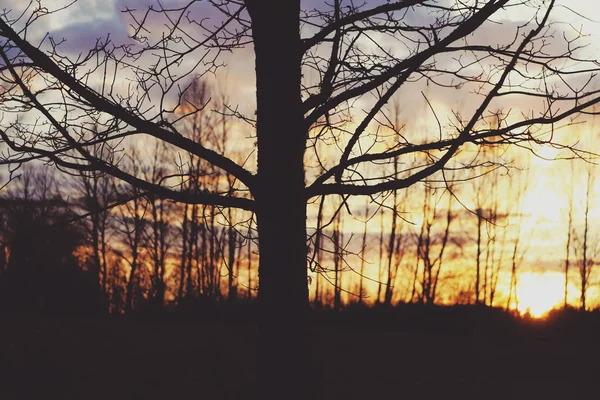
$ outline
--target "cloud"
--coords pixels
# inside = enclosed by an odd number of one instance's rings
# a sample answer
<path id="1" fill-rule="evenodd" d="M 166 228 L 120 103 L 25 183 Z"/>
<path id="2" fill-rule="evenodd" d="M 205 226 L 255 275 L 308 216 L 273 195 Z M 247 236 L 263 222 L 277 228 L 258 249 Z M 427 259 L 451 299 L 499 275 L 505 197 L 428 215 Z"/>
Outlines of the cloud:
<path id="1" fill-rule="evenodd" d="M 133 42 L 128 36 L 127 28 L 123 21 L 119 19 L 112 20 L 105 20 L 95 21 L 91 23 L 83 23 L 71 24 L 60 30 L 50 32 L 48 36 L 58 43 L 64 40 L 60 48 L 63 51 L 73 54 L 85 53 L 94 47 L 98 41 L 104 42 L 109 35 L 112 44 L 119 45 Z"/>

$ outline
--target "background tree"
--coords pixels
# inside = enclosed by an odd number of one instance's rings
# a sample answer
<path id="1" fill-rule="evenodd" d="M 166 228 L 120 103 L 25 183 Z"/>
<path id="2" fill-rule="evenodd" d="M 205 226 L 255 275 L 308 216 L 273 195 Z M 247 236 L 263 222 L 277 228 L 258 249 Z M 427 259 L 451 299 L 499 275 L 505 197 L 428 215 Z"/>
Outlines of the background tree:
<path id="1" fill-rule="evenodd" d="M 593 190 L 595 179 L 594 164 L 586 164 L 584 173 L 585 185 L 585 196 L 583 200 L 582 226 L 580 230 L 576 230 L 573 236 L 574 254 L 578 264 L 580 283 L 580 309 L 585 312 L 587 305 L 587 294 L 590 284 L 593 268 L 596 263 L 596 260 L 600 252 L 600 243 L 595 236 L 590 223 L 590 210 L 593 199 Z"/>
<path id="2" fill-rule="evenodd" d="M 107 307 L 110 294 L 109 276 L 111 272 L 109 262 L 109 250 L 108 246 L 110 231 L 110 212 L 109 207 L 115 200 L 114 187 L 114 183 L 111 176 L 98 171 L 85 172 L 81 171 L 79 180 L 76 184 L 76 188 L 81 194 L 79 207 L 84 214 L 88 214 L 89 218 L 84 225 L 92 252 L 91 261 L 92 270 L 96 273 L 107 301 Z"/>
<path id="3" fill-rule="evenodd" d="M 147 299 L 148 286 L 146 284 L 147 272 L 144 268 L 145 256 L 144 248 L 147 226 L 147 220 L 149 204 L 140 189 L 134 186 L 123 184 L 114 187 L 115 194 L 122 200 L 129 199 L 118 211 L 118 231 L 122 238 L 121 242 L 123 249 L 115 249 L 121 260 L 126 263 L 123 267 L 127 270 L 127 282 L 125 296 L 125 312 L 131 312 L 136 309 L 137 305 Z M 141 168 L 137 156 L 137 150 L 131 148 L 131 152 L 127 159 L 128 163 L 127 170 L 134 175 L 141 173 Z"/>
<path id="4" fill-rule="evenodd" d="M 574 182 L 575 178 L 574 171 L 574 165 L 573 160 L 569 160 L 570 168 L 570 185 L 567 193 L 568 201 L 568 215 L 567 230 L 565 248 L 565 257 L 564 270 L 565 274 L 564 295 L 564 308 L 568 308 L 568 295 L 569 275 L 572 246 L 573 233 L 574 215 L 573 217 L 574 209 Z"/>
<path id="5" fill-rule="evenodd" d="M 71 223 L 74 215 L 58 190 L 58 182 L 51 169 L 28 165 L 24 169 L 8 194 L 4 194 L 0 199 L 0 208 L 5 222 L 2 233 L 6 266 L 0 281 L 0 308 L 11 311 L 23 311 L 39 313 L 63 313 L 92 314 L 104 311 L 106 306 L 103 298 L 100 283 L 97 279 L 97 272 L 80 264 L 77 252 L 83 244 L 82 237 L 83 225 Z"/>
<path id="6" fill-rule="evenodd" d="M 523 204 L 525 192 L 528 185 L 529 177 L 529 170 L 525 169 L 524 171 L 520 171 L 517 176 L 517 184 L 512 187 L 514 203 L 513 209 L 509 213 L 508 227 L 511 229 L 512 233 L 509 244 L 510 248 L 511 263 L 511 267 L 509 287 L 509 292 L 507 302 L 506 309 L 510 309 L 513 304 L 515 309 L 518 309 L 519 303 L 517 290 L 518 284 L 518 276 L 519 268 L 525 255 L 529 242 L 522 236 L 523 208 Z"/>
<path id="7" fill-rule="evenodd" d="M 419 232 L 416 236 L 416 255 L 417 269 L 421 271 L 421 277 L 419 282 L 420 288 L 418 299 L 419 303 L 434 304 L 437 298 L 440 276 L 450 240 L 451 226 L 454 219 L 452 186 L 448 191 L 439 195 L 426 183 L 423 190 L 424 196 L 422 214 L 423 218 Z M 446 194 L 447 201 L 443 208 L 439 207 L 443 199 Z M 446 214 L 440 218 L 441 213 Z"/>
<path id="8" fill-rule="evenodd" d="M 145 196 L 148 204 L 148 209 L 149 225 L 146 231 L 147 236 L 144 240 L 147 246 L 147 250 L 150 260 L 152 273 L 151 277 L 152 283 L 150 298 L 151 307 L 156 310 L 161 310 L 165 307 L 167 284 L 166 278 L 167 272 L 167 261 L 172 245 L 173 237 L 171 223 L 170 219 L 174 210 L 171 203 L 164 199 L 150 193 Z M 165 145 L 157 142 L 149 157 L 151 164 L 149 168 L 145 168 L 146 179 L 151 182 L 158 184 L 163 173 L 162 169 L 166 162 L 167 155 Z"/>

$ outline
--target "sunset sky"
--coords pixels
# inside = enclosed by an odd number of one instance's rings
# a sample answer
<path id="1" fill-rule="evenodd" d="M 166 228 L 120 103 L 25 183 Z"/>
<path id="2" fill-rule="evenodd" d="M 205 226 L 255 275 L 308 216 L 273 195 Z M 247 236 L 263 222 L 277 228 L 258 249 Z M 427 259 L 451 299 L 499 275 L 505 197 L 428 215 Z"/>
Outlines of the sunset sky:
<path id="1" fill-rule="evenodd" d="M 522 273 L 518 291 L 521 311 L 529 309 L 532 314 L 538 315 L 563 302 L 565 244 L 570 185 L 573 181 L 576 227 L 580 227 L 585 194 L 584 168 L 591 168 L 598 177 L 594 186 L 590 216 L 592 223 L 591 236 L 600 249 L 600 230 L 594 224 L 600 217 L 600 169 L 594 166 L 586 167 L 580 160 L 574 165 L 575 176 L 571 177 L 571 164 L 566 160 L 550 161 L 534 157 L 526 150 L 508 150 L 506 158 L 512 160 L 515 167 L 528 169 L 527 189 L 521 201 L 522 222 L 519 231 L 526 249 L 520 269 Z M 42 19 L 27 38 L 33 43 L 38 43 L 48 32 L 56 39 L 67 38 L 62 48 L 74 54 L 86 51 L 94 45 L 96 39 L 110 33 L 114 43 L 129 42 L 127 36 L 131 31 L 127 15 L 119 12 L 126 7 L 141 9 L 156 2 L 149 0 L 79 0 L 66 10 Z M 231 102 L 239 106 L 244 113 L 253 113 L 255 92 L 252 48 L 246 48 L 222 55 L 228 66 L 219 72 L 218 77 L 227 77 L 226 82 L 221 84 L 230 95 Z M 585 16 L 598 16 L 598 0 L 560 0 L 554 13 L 554 19 L 565 23 L 554 26 L 571 33 L 580 28 L 588 37 L 589 47 L 583 50 L 582 56 L 600 55 L 600 21 L 586 20 Z M 583 147 L 593 152 L 600 152 L 600 119 L 594 125 L 591 117 L 587 117 L 587 123 L 566 127 L 556 133 L 558 141 L 564 144 L 574 144 L 579 141 Z M 404 108 L 401 118 L 409 129 L 427 129 L 434 121 L 423 104 L 423 98 L 419 93 L 417 99 L 398 99 Z M 470 96 L 457 90 L 453 95 L 432 86 L 427 93 L 434 107 L 441 113 L 469 106 Z M 475 34 L 473 42 L 489 40 L 490 35 L 502 34 L 504 27 L 520 23 L 524 14 L 515 9 L 499 17 L 499 25 L 489 26 Z M 503 178 L 501 197 L 507 208 L 518 207 L 511 199 L 515 183 L 507 176 Z M 536 152 L 543 157 L 550 159 L 571 156 L 567 151 L 537 147 Z M 358 241 L 363 226 L 361 218 L 345 223 L 348 237 L 354 233 Z M 457 197 L 465 206 L 473 203 L 467 183 L 463 183 L 463 190 L 457 190 Z M 19 10 L 28 3 L 21 0 L 5 0 L 3 7 Z M 589 293 L 590 304 L 600 304 L 600 292 L 594 284 Z M 577 281 L 574 280 L 570 289 L 570 299 L 573 305 L 578 305 Z M 71 2 L 62 0 L 42 0 L 48 8 L 59 7 Z M 201 2 L 196 10 L 214 16 L 209 3 Z M 323 1 L 310 0 L 301 2 L 305 8 L 322 7 Z M 378 232 L 380 223 L 375 217 L 370 223 L 369 232 Z M 409 221 L 418 221 L 418 213 L 407 209 Z M 506 275 L 502 275 L 499 285 L 500 291 L 507 289 Z M 165 1 L 162 6 L 181 5 L 185 0 Z M 247 135 L 239 133 L 240 145 L 248 145 Z M 516 170 L 510 173 L 513 178 L 523 173 Z M 517 102 L 511 105 L 516 108 L 528 106 Z M 365 202 L 359 198 L 355 203 L 358 208 Z M 599 283 L 600 271 L 592 283 Z M 455 206 L 458 210 L 462 207 L 456 202 Z M 373 267 L 378 263 L 371 259 Z"/>

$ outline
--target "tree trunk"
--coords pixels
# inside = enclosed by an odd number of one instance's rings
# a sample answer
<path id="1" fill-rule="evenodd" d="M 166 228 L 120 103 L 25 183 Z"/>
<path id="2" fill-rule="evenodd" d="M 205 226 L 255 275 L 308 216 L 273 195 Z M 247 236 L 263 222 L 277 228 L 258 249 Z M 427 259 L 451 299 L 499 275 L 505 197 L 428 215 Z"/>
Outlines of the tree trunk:
<path id="1" fill-rule="evenodd" d="M 177 301 L 182 302 L 185 295 L 184 291 L 185 287 L 186 264 L 187 256 L 188 234 L 188 215 L 189 205 L 185 204 L 183 212 L 182 231 L 182 249 L 180 261 L 180 272 L 178 288 L 178 297 Z"/>
<path id="2" fill-rule="evenodd" d="M 383 267 L 383 255 L 384 233 L 384 209 L 385 208 L 381 207 L 380 214 L 380 225 L 379 248 L 379 253 L 378 276 L 378 286 L 376 299 L 375 304 L 379 305 L 382 291 L 383 281 L 382 275 Z"/>
<path id="3" fill-rule="evenodd" d="M 393 266 L 394 252 L 394 247 L 396 239 L 397 221 L 397 189 L 393 193 L 392 220 L 391 230 L 389 235 L 388 252 L 387 280 L 386 282 L 384 304 L 388 306 L 392 306 L 391 305 L 393 294 L 393 288 L 395 275 L 392 270 Z M 397 176 L 397 159 L 395 159 L 394 170 L 395 168 L 395 176 Z"/>
<path id="4" fill-rule="evenodd" d="M 229 208 L 228 213 L 228 217 L 230 226 L 228 228 L 228 269 L 229 267 L 228 276 L 228 301 L 234 301 L 237 297 L 237 286 L 234 279 L 237 273 L 235 270 L 235 266 L 236 258 L 235 260 L 236 242 L 236 234 L 235 230 L 233 226 L 233 219 L 232 210 L 233 209 Z"/>
<path id="5" fill-rule="evenodd" d="M 315 309 L 320 309 L 322 305 L 322 300 L 321 300 L 323 289 L 320 283 L 321 279 L 322 265 L 322 257 L 323 253 L 322 249 L 323 245 L 322 232 L 322 223 L 323 215 L 322 208 L 324 204 L 324 198 L 321 199 L 321 204 L 317 218 L 317 229 L 319 230 L 316 236 L 315 246 L 317 266 L 315 277 L 315 291 L 313 307 Z"/>
<path id="6" fill-rule="evenodd" d="M 582 312 L 586 310 L 586 297 L 588 286 L 589 273 L 588 268 L 592 268 L 588 260 L 588 250 L 589 228 L 589 217 L 590 203 L 591 189 L 593 181 L 591 178 L 591 174 L 588 166 L 587 175 L 586 198 L 584 216 L 583 246 L 582 251 L 582 263 L 580 272 L 581 274 L 580 308 Z"/>
<path id="7" fill-rule="evenodd" d="M 332 236 L 334 248 L 334 294 L 334 307 L 335 312 L 340 311 L 341 307 L 341 259 L 342 255 L 341 252 L 342 244 L 340 223 L 341 225 L 341 208 L 339 212 L 336 216 L 333 223 L 333 232 Z"/>
<path id="8" fill-rule="evenodd" d="M 195 255 L 197 254 L 199 222 L 198 213 L 198 205 L 193 205 L 189 222 L 189 241 L 187 247 L 187 258 L 188 258 L 186 266 L 186 296 L 191 297 L 195 295 L 193 275 L 193 264 L 198 261 Z"/>
<path id="9" fill-rule="evenodd" d="M 574 181 L 573 160 L 570 160 L 570 190 L 568 196 L 569 207 L 568 218 L 568 224 L 566 245 L 565 264 L 565 273 L 564 296 L 564 308 L 568 308 L 568 288 L 569 278 L 570 256 L 571 243 L 573 227 L 573 215 Z"/>
<path id="10" fill-rule="evenodd" d="M 368 215 L 369 199 L 368 196 L 365 205 L 365 220 L 362 241 L 361 262 L 359 282 L 359 303 L 363 305 L 364 289 L 364 270 L 367 254 L 366 247 L 367 249 L 367 244 L 368 224 L 367 226 L 368 219 Z"/>
<path id="11" fill-rule="evenodd" d="M 131 268 L 126 288 L 126 313 L 131 313 L 134 308 L 134 291 L 135 279 L 137 268 L 137 260 L 138 256 L 137 254 L 137 250 L 134 249 L 132 256 L 133 261 L 131 263 Z"/>
<path id="12" fill-rule="evenodd" d="M 305 334 L 306 317 L 309 307 L 307 277 L 306 210 L 304 171 L 303 161 L 307 131 L 304 125 L 300 94 L 301 72 L 301 58 L 299 26 L 300 1 L 272 2 L 256 0 L 247 0 L 246 4 L 251 17 L 256 60 L 258 172 L 253 194 L 256 201 L 257 223 L 259 235 L 259 310 L 257 360 L 258 398 L 307 399 L 315 396 L 309 386 L 313 380 L 309 371 L 311 354 Z"/>
<path id="13" fill-rule="evenodd" d="M 249 228 L 248 233 L 248 239 L 247 256 L 247 260 L 248 282 L 248 288 L 247 297 L 248 299 L 252 299 L 253 282 L 252 279 L 252 240 L 250 230 Z"/>
<path id="14" fill-rule="evenodd" d="M 482 213 L 482 209 L 478 207 L 477 212 L 477 243 L 476 266 L 476 271 L 475 294 L 475 303 L 480 305 L 480 289 L 481 285 L 480 281 L 481 269 L 480 263 L 482 251 L 481 247 L 482 235 L 482 222 L 483 218 Z"/>

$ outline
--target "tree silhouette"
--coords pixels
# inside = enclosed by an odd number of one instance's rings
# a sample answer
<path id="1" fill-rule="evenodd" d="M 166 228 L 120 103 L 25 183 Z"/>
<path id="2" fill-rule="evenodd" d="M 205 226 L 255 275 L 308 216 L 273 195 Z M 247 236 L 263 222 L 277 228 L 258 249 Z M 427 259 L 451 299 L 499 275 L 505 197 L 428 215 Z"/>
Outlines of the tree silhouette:
<path id="1" fill-rule="evenodd" d="M 80 314 L 105 312 L 106 304 L 96 272 L 92 269 L 83 269 L 75 252 L 82 244 L 82 225 L 70 223 L 74 215 L 69 208 L 69 204 L 58 194 L 56 178 L 47 170 L 28 168 L 21 175 L 19 181 L 11 191 L 0 198 L 0 213 L 3 218 L 2 243 L 6 266 L 4 273 L 0 274 L 0 309 L 24 311 L 38 313 L 73 313 Z"/>
<path id="2" fill-rule="evenodd" d="M 593 196 L 593 190 L 596 177 L 595 178 L 594 164 L 587 164 L 585 167 L 584 179 L 585 177 L 585 196 L 583 200 L 583 225 L 581 230 L 574 232 L 572 240 L 573 240 L 574 253 L 577 263 L 580 281 L 580 309 L 584 312 L 587 308 L 587 296 L 590 285 L 593 270 L 600 251 L 600 243 L 597 239 L 592 231 L 592 226 L 590 218 L 590 211 L 591 205 L 594 201 Z"/>
<path id="3" fill-rule="evenodd" d="M 445 216 L 441 215 L 440 204 L 442 197 L 434 192 L 427 184 L 423 189 L 423 221 L 418 233 L 415 233 L 416 239 L 416 264 L 415 268 L 419 271 L 419 264 L 422 264 L 421 278 L 419 282 L 420 286 L 420 292 L 418 295 L 418 301 L 422 303 L 432 304 L 436 302 L 444 262 L 444 258 L 447 253 L 450 236 L 451 226 L 454 218 L 452 208 L 453 194 L 447 193 L 447 204 L 445 210 Z M 441 222 L 446 226 L 436 227 Z"/>
<path id="4" fill-rule="evenodd" d="M 258 376 L 260 397 L 308 398 L 311 391 L 310 346 L 304 331 L 308 300 L 307 269 L 307 204 L 322 196 L 372 196 L 410 186 L 425 179 L 444 180 L 445 170 L 459 168 L 478 169 L 487 159 L 460 159 L 462 147 L 504 143 L 527 147 L 529 142 L 549 143 L 554 129 L 544 129 L 599 103 L 598 91 L 588 89 L 599 66 L 581 56 L 581 34 L 577 31 L 555 34 L 561 27 L 550 18 L 556 2 L 498 0 L 441 2 L 420 0 L 366 3 L 338 0 L 301 11 L 301 1 L 214 0 L 209 10 L 202 2 L 192 1 L 174 9 L 157 5 L 146 10 L 127 10 L 132 25 L 130 41 L 115 46 L 108 35 L 75 56 L 69 53 L 69 40 L 47 36 L 40 42 L 28 41 L 39 20 L 55 12 L 34 1 L 24 12 L 4 11 L 0 18 L 0 70 L 2 85 L 0 136 L 11 150 L 3 154 L 5 164 L 41 158 L 67 170 L 102 171 L 151 194 L 188 204 L 234 208 L 255 212 L 259 241 L 259 295 Z M 257 167 L 250 169 L 206 144 L 182 135 L 177 126 L 206 107 L 195 108 L 182 116 L 176 113 L 185 100 L 185 83 L 191 72 L 207 74 L 220 68 L 220 53 L 251 45 L 255 56 L 256 118 L 244 116 L 232 106 L 231 111 L 256 128 Z M 158 184 L 122 167 L 117 156 L 105 158 L 88 150 L 99 142 L 116 151 L 124 137 L 143 136 L 190 154 L 225 172 L 236 183 L 226 191 L 188 190 L 165 175 Z M 386 105 L 395 94 L 413 99 L 421 84 L 438 87 L 440 96 L 472 94 L 469 105 L 451 114 L 447 129 L 439 123 L 438 128 L 385 140 L 376 128 L 389 112 Z M 503 100 L 519 99 L 536 111 L 516 110 L 505 114 L 506 123 L 494 128 L 485 122 L 507 103 Z M 506 22 L 502 36 L 493 33 L 502 14 L 511 9 L 527 18 L 521 25 Z M 395 160 L 417 160 L 410 167 L 392 171 Z M 315 143 L 325 141 L 338 146 L 327 146 L 327 158 Z M 320 160 L 318 168 L 311 168 L 306 159 Z M 369 165 L 378 165 L 374 172 L 363 174 Z M 435 107 L 431 106 L 431 116 L 439 121 Z M 479 30 L 487 33 L 480 38 L 472 35 Z M 29 118 L 12 117 L 22 113 Z"/>
<path id="5" fill-rule="evenodd" d="M 114 200 L 113 184 L 111 176 L 98 171 L 91 171 L 89 172 L 80 172 L 80 178 L 75 186 L 81 193 L 79 201 L 79 206 L 83 212 L 90 215 L 89 221 L 84 226 L 87 240 L 92 252 L 90 265 L 97 275 L 105 297 L 108 300 L 110 291 L 109 284 L 109 279 L 110 269 L 108 259 L 108 239 L 110 232 L 109 212 L 108 207 Z"/>
<path id="6" fill-rule="evenodd" d="M 566 235 L 565 252 L 564 275 L 565 276 L 564 291 L 564 299 L 563 306 L 566 310 L 568 306 L 568 295 L 569 273 L 572 249 L 573 230 L 574 192 L 574 165 L 573 160 L 569 160 L 570 172 L 570 184 L 567 192 L 568 212 L 567 234 Z"/>

